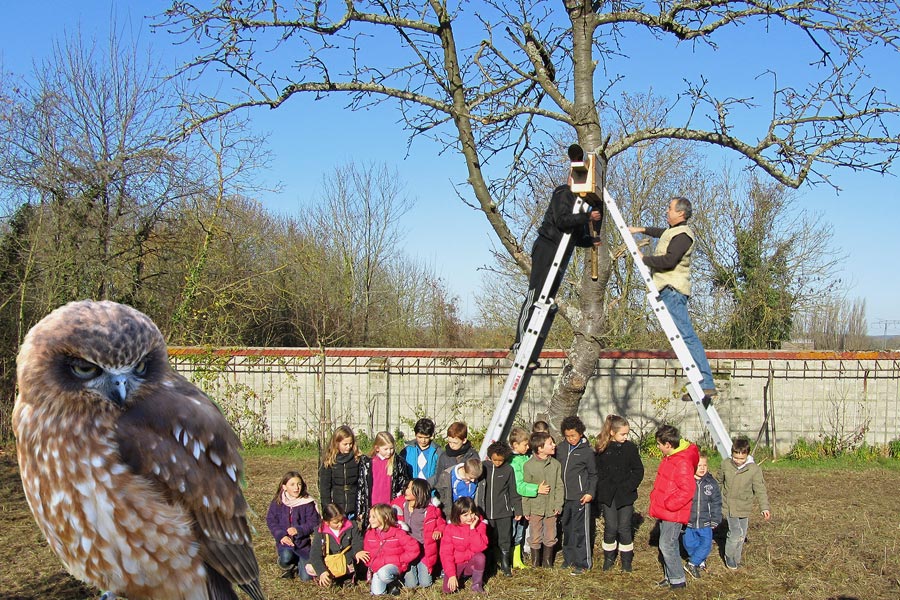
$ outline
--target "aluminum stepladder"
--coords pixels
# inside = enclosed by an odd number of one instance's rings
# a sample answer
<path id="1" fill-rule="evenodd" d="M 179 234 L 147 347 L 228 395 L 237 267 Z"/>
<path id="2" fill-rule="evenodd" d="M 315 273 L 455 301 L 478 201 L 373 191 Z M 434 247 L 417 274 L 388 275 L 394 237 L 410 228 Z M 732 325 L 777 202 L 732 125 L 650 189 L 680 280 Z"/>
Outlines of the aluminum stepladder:
<path id="1" fill-rule="evenodd" d="M 642 261 L 636 241 L 627 226 L 615 201 L 604 187 L 601 195 L 597 193 L 601 188 L 596 184 L 599 180 L 597 172 L 598 160 L 594 154 L 587 154 L 583 165 L 572 164 L 573 172 L 584 172 L 585 176 L 572 184 L 572 192 L 585 197 L 595 205 L 599 204 L 597 197 L 601 199 L 633 258 L 648 291 L 647 301 L 666 335 L 688 381 L 687 388 L 702 423 L 710 433 L 723 460 L 731 457 L 732 440 L 714 405 L 704 406 L 703 401 L 702 376 L 667 308 L 659 297 L 659 291 L 653 281 L 650 270 Z"/>
<path id="2" fill-rule="evenodd" d="M 538 358 L 558 307 L 554 299 L 550 297 L 550 291 L 557 277 L 562 277 L 568 264 L 567 252 L 571 241 L 571 234 L 566 233 L 562 237 L 550 268 L 537 298 L 533 304 L 534 309 L 520 341 L 520 345 L 506 380 L 499 402 L 486 432 L 480 451 L 482 457 L 487 459 L 487 448 L 493 442 L 506 439 L 512 427 L 513 419 L 519 408 L 524 397 L 533 369 L 528 369 L 528 364 Z M 590 208 L 583 196 L 576 195 L 576 200 L 572 213 L 587 212 Z"/>

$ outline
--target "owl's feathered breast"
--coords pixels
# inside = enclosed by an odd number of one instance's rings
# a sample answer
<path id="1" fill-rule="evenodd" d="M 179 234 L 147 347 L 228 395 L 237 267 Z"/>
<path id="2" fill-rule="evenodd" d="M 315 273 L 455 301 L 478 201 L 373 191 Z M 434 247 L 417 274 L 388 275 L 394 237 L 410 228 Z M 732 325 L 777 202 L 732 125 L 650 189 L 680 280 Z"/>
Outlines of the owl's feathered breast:
<path id="1" fill-rule="evenodd" d="M 167 597 L 180 598 L 187 591 L 199 591 L 205 588 L 205 573 L 189 513 L 181 506 L 167 501 L 157 485 L 135 474 L 120 458 L 112 421 L 102 419 L 78 423 L 71 420 L 46 421 L 41 410 L 19 411 L 16 432 L 29 432 L 33 444 L 20 444 L 18 448 L 20 468 L 26 497 L 39 526 L 54 550 L 73 575 L 102 589 L 115 590 L 135 598 Z M 32 419 L 43 424 L 36 428 L 44 434 L 38 437 L 28 428 Z"/>

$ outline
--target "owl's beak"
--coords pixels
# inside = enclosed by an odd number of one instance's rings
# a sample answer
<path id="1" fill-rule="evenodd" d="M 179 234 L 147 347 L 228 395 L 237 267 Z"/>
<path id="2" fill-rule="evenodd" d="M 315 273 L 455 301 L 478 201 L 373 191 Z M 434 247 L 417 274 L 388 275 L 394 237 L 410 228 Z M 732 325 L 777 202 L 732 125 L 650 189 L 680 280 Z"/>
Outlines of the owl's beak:
<path id="1" fill-rule="evenodd" d="M 128 380 L 127 376 L 123 375 L 118 375 L 113 377 L 113 383 L 115 392 L 118 394 L 123 404 L 128 394 Z"/>
<path id="2" fill-rule="evenodd" d="M 115 404 L 119 406 L 124 406 L 126 400 L 128 395 L 129 389 L 128 375 L 123 373 L 118 373 L 109 375 L 105 387 L 106 396 Z"/>

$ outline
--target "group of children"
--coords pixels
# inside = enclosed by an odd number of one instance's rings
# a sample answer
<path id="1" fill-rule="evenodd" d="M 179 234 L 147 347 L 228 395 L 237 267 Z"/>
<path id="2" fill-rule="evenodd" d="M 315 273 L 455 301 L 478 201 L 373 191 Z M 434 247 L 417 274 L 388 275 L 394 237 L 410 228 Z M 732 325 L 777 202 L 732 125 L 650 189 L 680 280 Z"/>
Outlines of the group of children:
<path id="1" fill-rule="evenodd" d="M 513 568 L 526 568 L 525 547 L 529 548 L 532 567 L 553 567 L 560 537 L 564 565 L 576 576 L 593 567 L 594 516 L 603 515 L 603 571 L 611 570 L 619 558 L 622 570 L 631 572 L 634 554 L 633 526 L 634 506 L 644 471 L 637 446 L 628 439 L 629 425 L 623 417 L 609 415 L 593 448 L 587 440 L 582 420 L 574 416 L 564 418 L 560 427 L 563 439 L 558 447 L 545 422 L 536 422 L 531 432 L 514 427 L 507 442 L 492 443 L 483 462 L 467 439 L 467 426 L 459 421 L 448 428 L 446 450 L 433 443 L 435 425 L 425 417 L 414 424 L 415 439 L 395 455 L 395 439 L 386 431 L 376 435 L 371 456 L 360 455 L 352 429 L 343 425 L 335 431 L 319 472 L 321 517 L 301 475 L 293 470 L 284 475 L 266 515 L 284 577 L 298 577 L 327 586 L 368 577 L 372 594 L 398 594 L 401 587 L 431 586 L 440 562 L 444 593 L 456 592 L 468 578 L 471 592 L 483 592 L 485 571 L 494 568 L 508 576 Z M 650 499 L 650 515 L 659 519 L 659 549 L 667 578 L 660 585 L 685 587 L 685 571 L 698 578 L 712 547 L 712 530 L 725 514 L 729 526 L 725 565 L 738 568 L 753 496 L 757 497 L 767 521 L 770 515 L 761 472 L 753 462 L 746 437 L 735 441 L 732 459 L 722 466 L 722 493 L 696 446 L 680 439 L 676 428 L 662 425 L 655 435 L 663 456 Z M 682 542 L 689 556 L 686 568 L 680 560 L 679 539 L 686 525 Z"/>
<path id="2" fill-rule="evenodd" d="M 761 470 L 750 455 L 750 443 L 746 437 L 738 437 L 733 441 L 730 459 L 723 461 L 718 479 L 709 474 L 707 456 L 699 451 L 697 446 L 681 438 L 678 429 L 670 425 L 663 425 L 656 432 L 657 447 L 663 455 L 650 497 L 650 515 L 659 521 L 659 553 L 666 577 L 657 586 L 677 589 L 686 587 L 686 573 L 697 579 L 706 567 L 706 560 L 712 549 L 713 529 L 721 523 L 724 516 L 728 526 L 724 552 L 726 568 L 733 570 L 740 568 L 743 546 L 746 539 L 748 522 L 755 498 L 766 522 L 771 518 L 767 493 Z M 685 566 L 681 559 L 679 539 L 689 557 Z"/>

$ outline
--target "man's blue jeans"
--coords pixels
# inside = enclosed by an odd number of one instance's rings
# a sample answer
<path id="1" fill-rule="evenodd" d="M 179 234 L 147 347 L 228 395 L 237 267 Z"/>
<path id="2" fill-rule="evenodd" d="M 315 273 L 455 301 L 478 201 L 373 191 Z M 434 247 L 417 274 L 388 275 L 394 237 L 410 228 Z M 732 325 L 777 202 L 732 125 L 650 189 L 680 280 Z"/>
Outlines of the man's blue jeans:
<path id="1" fill-rule="evenodd" d="M 684 295 L 670 287 L 667 287 L 660 292 L 660 299 L 666 306 L 688 349 L 702 377 L 701 387 L 705 390 L 714 390 L 715 386 L 710 367 L 705 351 L 692 325 L 687 308 L 688 296 Z"/>

